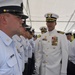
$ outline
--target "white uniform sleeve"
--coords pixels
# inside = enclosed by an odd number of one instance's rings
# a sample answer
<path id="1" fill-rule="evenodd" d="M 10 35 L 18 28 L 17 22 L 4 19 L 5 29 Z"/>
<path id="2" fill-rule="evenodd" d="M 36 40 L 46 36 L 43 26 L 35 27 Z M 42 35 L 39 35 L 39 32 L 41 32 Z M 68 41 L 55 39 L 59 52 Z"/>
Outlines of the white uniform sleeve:
<path id="1" fill-rule="evenodd" d="M 39 75 L 39 68 L 41 63 L 42 53 L 42 49 L 41 40 L 39 39 L 35 41 L 35 61 L 36 71 Z"/>
<path id="2" fill-rule="evenodd" d="M 61 70 L 61 74 L 66 74 L 67 73 L 67 69 L 68 57 L 68 43 L 67 39 L 65 35 L 62 35 L 61 38 L 61 45 L 62 55 L 62 59 Z"/>

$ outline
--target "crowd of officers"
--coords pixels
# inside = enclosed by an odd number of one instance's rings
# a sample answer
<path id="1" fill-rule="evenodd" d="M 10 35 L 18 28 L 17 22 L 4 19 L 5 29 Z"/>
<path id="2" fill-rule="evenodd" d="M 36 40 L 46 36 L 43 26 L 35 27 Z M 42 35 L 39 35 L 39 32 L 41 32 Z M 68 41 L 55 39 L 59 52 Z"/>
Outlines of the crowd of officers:
<path id="1" fill-rule="evenodd" d="M 72 41 L 71 39 L 69 42 L 65 39 L 67 39 L 64 34 L 62 34 L 59 32 L 55 30 L 56 22 L 56 21 L 58 17 L 57 15 L 52 13 L 48 14 L 45 15 L 48 29 L 46 27 L 42 27 L 40 28 L 41 32 L 41 37 L 37 39 L 37 36 L 34 35 L 35 31 L 31 26 L 26 24 L 26 20 L 28 17 L 28 16 L 23 14 L 23 4 L 22 0 L 0 0 L 0 75 L 31 75 L 35 73 L 35 69 L 36 70 L 36 74 L 40 75 L 67 75 L 67 73 L 69 73 L 68 75 L 74 75 L 75 65 L 73 64 L 75 57 L 74 58 L 75 54 L 72 52 L 71 51 L 72 55 L 68 59 L 68 47 L 70 47 L 69 49 L 73 49 L 72 48 L 70 44 L 70 41 Z M 75 45 L 73 41 L 73 48 L 74 46 Z M 74 59 L 72 61 L 72 57 L 73 56 Z M 61 66 L 62 64 L 62 68 L 60 68 Z M 49 26 L 52 25 L 51 27 Z M 68 70 L 67 68 L 68 65 Z M 66 35 L 68 35 L 67 33 Z M 60 43 L 61 41 L 61 45 Z M 48 32 L 49 31 L 51 32 Z M 68 63 L 67 62 L 68 60 Z M 61 71 L 61 74 L 60 73 Z"/>

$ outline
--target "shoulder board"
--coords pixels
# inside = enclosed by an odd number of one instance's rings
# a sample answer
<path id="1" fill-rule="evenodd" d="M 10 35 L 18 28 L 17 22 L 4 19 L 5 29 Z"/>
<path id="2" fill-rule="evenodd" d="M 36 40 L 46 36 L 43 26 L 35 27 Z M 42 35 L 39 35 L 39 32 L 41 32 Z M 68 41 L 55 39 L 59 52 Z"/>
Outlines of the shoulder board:
<path id="1" fill-rule="evenodd" d="M 57 33 L 63 34 L 65 33 L 61 31 L 57 31 Z"/>

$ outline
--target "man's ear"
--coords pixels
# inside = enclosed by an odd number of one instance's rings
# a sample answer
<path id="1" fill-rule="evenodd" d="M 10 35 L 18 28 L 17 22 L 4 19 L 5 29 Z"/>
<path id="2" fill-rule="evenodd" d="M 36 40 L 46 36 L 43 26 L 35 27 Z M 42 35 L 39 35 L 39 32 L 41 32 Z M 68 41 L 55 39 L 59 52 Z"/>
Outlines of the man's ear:
<path id="1" fill-rule="evenodd" d="M 57 25 L 57 22 L 55 22 L 55 25 Z"/>

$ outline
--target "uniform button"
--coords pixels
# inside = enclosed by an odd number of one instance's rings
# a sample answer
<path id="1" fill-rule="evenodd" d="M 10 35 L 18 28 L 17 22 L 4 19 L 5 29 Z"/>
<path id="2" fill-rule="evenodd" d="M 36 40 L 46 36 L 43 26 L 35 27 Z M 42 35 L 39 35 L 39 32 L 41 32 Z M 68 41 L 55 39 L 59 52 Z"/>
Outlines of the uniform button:
<path id="1" fill-rule="evenodd" d="M 46 60 L 45 63 L 47 63 Z"/>
<path id="2" fill-rule="evenodd" d="M 49 40 L 48 42 L 50 42 Z"/>
<path id="3" fill-rule="evenodd" d="M 17 50 L 17 45 L 16 48 Z"/>
<path id="4" fill-rule="evenodd" d="M 55 47 L 52 48 L 55 49 Z"/>
<path id="5" fill-rule="evenodd" d="M 43 63 L 47 63 L 45 60 Z"/>
<path id="6" fill-rule="evenodd" d="M 40 51 L 37 52 L 40 53 Z"/>
<path id="7" fill-rule="evenodd" d="M 48 47 L 47 49 L 49 49 Z"/>
<path id="8" fill-rule="evenodd" d="M 48 56 L 47 54 L 46 57 Z"/>

